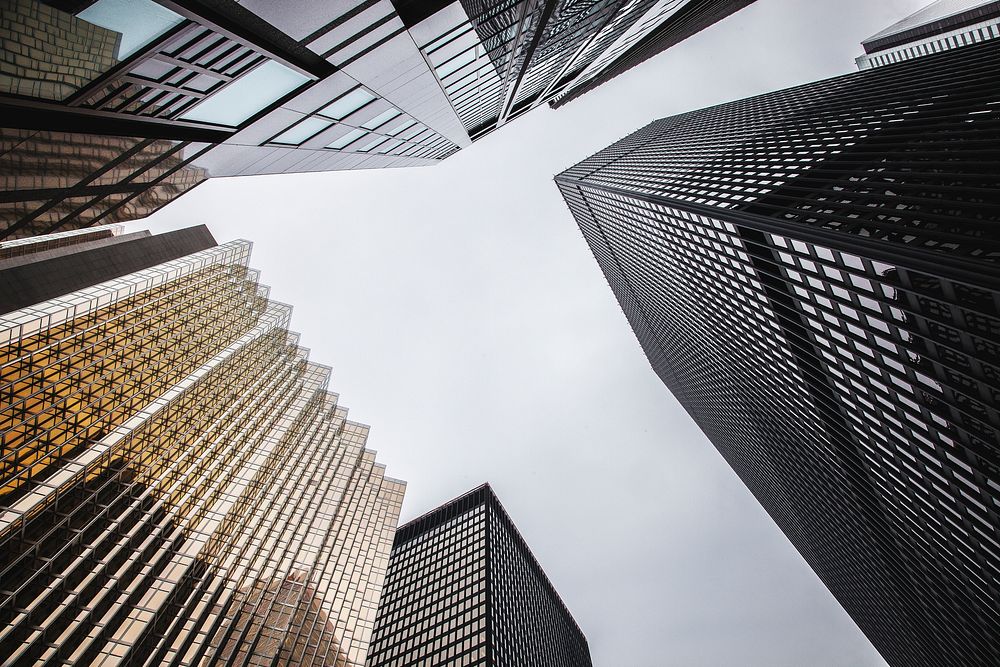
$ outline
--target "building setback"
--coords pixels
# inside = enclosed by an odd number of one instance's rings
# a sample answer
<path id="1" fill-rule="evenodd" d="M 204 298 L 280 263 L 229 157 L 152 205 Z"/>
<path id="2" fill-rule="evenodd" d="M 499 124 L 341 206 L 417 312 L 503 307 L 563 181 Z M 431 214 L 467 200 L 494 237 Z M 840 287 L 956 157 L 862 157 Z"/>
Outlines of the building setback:
<path id="1" fill-rule="evenodd" d="M 265 664 L 363 666 L 404 489 L 364 447 L 369 428 L 351 421 L 328 388 L 329 369 L 312 363 L 288 328 L 290 307 L 272 302 L 249 264 L 250 244 L 244 240 L 218 245 L 204 227 L 158 236 L 103 227 L 0 244 L 0 282 L 4 289 L 42 279 L 30 301 L 0 315 L 0 420 L 3 444 L 0 474 L 0 660 L 3 664 L 96 665 Z"/>
<path id="2" fill-rule="evenodd" d="M 995 101 L 1000 39 L 658 120 L 555 177 L 556 181 L 653 368 L 888 662 L 898 666 L 1000 665 L 1000 331 L 1000 110 Z"/>
<path id="3" fill-rule="evenodd" d="M 745 0 L 600 0 L 581 5 L 567 0 L 421 1 L 225 0 L 102 0 L 82 2 L 8 0 L 0 24 L 0 115 L 0 241 L 144 217 L 210 177 L 428 165 L 434 164 L 520 115 L 570 89 L 579 77 L 592 78 L 610 62 L 598 58 L 661 25 L 686 36 L 749 3 Z"/>
<path id="4" fill-rule="evenodd" d="M 592 664 L 586 639 L 487 483 L 398 528 L 393 544 L 386 581 L 375 624 L 368 667 L 397 667 L 420 665 L 523 667 L 588 667 Z"/>

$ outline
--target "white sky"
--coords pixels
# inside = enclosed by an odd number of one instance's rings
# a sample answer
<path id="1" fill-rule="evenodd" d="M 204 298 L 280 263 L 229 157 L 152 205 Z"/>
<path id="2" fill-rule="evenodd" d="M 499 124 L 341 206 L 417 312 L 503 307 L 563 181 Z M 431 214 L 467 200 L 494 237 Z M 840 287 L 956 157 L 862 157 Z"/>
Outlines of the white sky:
<path id="1" fill-rule="evenodd" d="M 652 371 L 552 180 L 553 175 L 656 118 L 851 71 L 861 40 L 924 5 L 927 0 L 759 0 L 755 4 L 557 111 L 539 108 L 435 167 L 211 180 L 135 227 L 162 231 L 206 222 L 220 242 L 243 237 L 255 241 L 253 261 L 276 299 L 295 305 L 293 325 L 316 361 L 334 366 L 333 388 L 354 419 L 373 426 L 369 443 L 392 475 L 410 482 L 401 520 L 408 520 L 488 479 L 586 634 L 597 666 L 884 666 L 883 661 Z"/>

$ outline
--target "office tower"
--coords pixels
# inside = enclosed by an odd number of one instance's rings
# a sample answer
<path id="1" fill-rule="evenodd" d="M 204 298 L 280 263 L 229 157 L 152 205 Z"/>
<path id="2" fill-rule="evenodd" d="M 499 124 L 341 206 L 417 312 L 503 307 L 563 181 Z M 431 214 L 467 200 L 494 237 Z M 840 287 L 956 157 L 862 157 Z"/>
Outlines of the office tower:
<path id="1" fill-rule="evenodd" d="M 576 78 L 559 92 L 549 103 L 552 108 L 558 108 L 590 91 L 728 16 L 751 4 L 755 0 L 710 0 L 683 3 L 676 0 L 659 0 L 654 9 L 636 23 L 612 46 L 604 52 Z"/>
<path id="2" fill-rule="evenodd" d="M 557 184 L 655 371 L 889 663 L 895 666 L 1000 664 L 1000 312 L 1000 109 L 996 103 L 996 74 L 1000 69 L 1000 39 L 658 120 L 555 177 Z"/>
<path id="3" fill-rule="evenodd" d="M 426 665 L 520 667 L 590 667 L 591 661 L 586 639 L 488 484 L 484 484 L 397 529 L 367 664 L 371 667 Z"/>
<path id="4" fill-rule="evenodd" d="M 856 59 L 858 69 L 863 70 L 1000 37 L 1000 0 L 938 0 L 861 42 L 866 53 Z"/>
<path id="5" fill-rule="evenodd" d="M 288 328 L 290 307 L 272 302 L 249 264 L 250 244 L 242 240 L 218 245 L 204 227 L 158 236 L 95 228 L 0 244 L 0 284 L 18 289 L 36 277 L 46 280 L 29 303 L 0 316 L 0 414 L 3 441 L 0 486 L 0 661 L 4 664 L 146 665 L 247 664 L 359 666 L 364 664 L 405 484 L 387 477 L 365 444 L 368 427 L 347 420 L 347 412 L 327 389 L 330 370 L 311 362 Z"/>
<path id="6" fill-rule="evenodd" d="M 663 24 L 677 34 L 690 34 L 746 4 L 748 0 L 599 0 L 591 2 L 508 0 L 285 1 L 109 0 L 66 2 L 59 0 L 3 0 L 0 39 L 0 240 L 130 220 L 147 215 L 210 177 L 432 165 L 512 119 L 568 90 L 577 78 L 603 72 L 602 54 Z"/>

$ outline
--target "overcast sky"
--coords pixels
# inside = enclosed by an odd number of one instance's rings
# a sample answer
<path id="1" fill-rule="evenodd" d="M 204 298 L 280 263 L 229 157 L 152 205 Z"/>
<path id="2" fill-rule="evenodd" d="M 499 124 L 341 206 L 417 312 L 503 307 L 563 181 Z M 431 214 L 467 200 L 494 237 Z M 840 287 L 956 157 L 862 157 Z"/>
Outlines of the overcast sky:
<path id="1" fill-rule="evenodd" d="M 539 108 L 434 167 L 212 180 L 136 226 L 162 231 L 206 222 L 220 242 L 244 237 L 255 242 L 253 260 L 276 299 L 294 305 L 293 325 L 317 362 L 334 366 L 333 388 L 354 419 L 373 425 L 369 443 L 392 475 L 409 481 L 401 522 L 489 480 L 588 638 L 596 666 L 884 666 L 879 656 L 650 368 L 552 179 L 553 175 L 656 118 L 851 71 L 861 40 L 921 6 L 928 0 L 758 0 L 757 3 L 559 110 Z"/>

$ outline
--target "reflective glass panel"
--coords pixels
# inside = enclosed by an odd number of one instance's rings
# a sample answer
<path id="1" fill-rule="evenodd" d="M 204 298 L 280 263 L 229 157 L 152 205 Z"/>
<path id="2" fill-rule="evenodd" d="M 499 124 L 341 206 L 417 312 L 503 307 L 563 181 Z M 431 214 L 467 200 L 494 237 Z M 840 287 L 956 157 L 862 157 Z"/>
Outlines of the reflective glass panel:
<path id="1" fill-rule="evenodd" d="M 332 103 L 318 112 L 323 115 L 336 120 L 342 119 L 356 111 L 376 98 L 375 96 L 363 88 L 357 88 Z"/>
<path id="2" fill-rule="evenodd" d="M 371 141 L 358 149 L 361 152 L 366 152 L 371 150 L 384 142 L 388 140 L 388 138 L 380 135 L 376 135 L 376 137 Z"/>
<path id="3" fill-rule="evenodd" d="M 466 65 L 470 63 L 475 59 L 474 50 L 470 49 L 442 64 L 436 68 L 438 75 L 442 79 Z"/>
<path id="4" fill-rule="evenodd" d="M 377 152 L 382 153 L 387 153 L 392 150 L 401 145 L 404 142 L 397 140 L 392 140 L 381 146 Z"/>
<path id="5" fill-rule="evenodd" d="M 416 120 L 405 120 L 402 124 L 398 125 L 385 133 L 391 135 L 389 136 L 394 136 L 400 133 L 416 124 Z"/>
<path id="6" fill-rule="evenodd" d="M 355 129 L 327 145 L 328 148 L 341 149 L 345 147 L 360 138 L 368 134 L 365 130 Z"/>
<path id="7" fill-rule="evenodd" d="M 0 93 L 14 94 L 41 99 L 61 101 L 70 97 L 172 28 L 185 20 L 182 16 L 149 0 L 99 0 L 75 15 L 64 9 L 34 0 L 24 0 L 17 2 L 3 2 L 0 10 L 3 20 L 3 52 L 17 59 L 0 80 Z M 54 3 L 66 6 L 70 9 L 77 9 L 90 3 L 84 2 Z"/>
<path id="8" fill-rule="evenodd" d="M 205 122 L 234 127 L 309 80 L 306 76 L 292 70 L 274 61 L 268 61 L 205 99 L 181 115 L 180 119 Z"/>
<path id="9" fill-rule="evenodd" d="M 299 145 L 322 130 L 330 126 L 331 122 L 321 118 L 311 117 L 295 125 L 270 141 L 276 143 Z"/>
<path id="10" fill-rule="evenodd" d="M 394 108 L 390 108 L 371 119 L 363 124 L 362 127 L 373 130 L 402 114 L 401 112 Z"/>
<path id="11" fill-rule="evenodd" d="M 424 129 L 422 125 L 416 124 L 413 128 L 406 131 L 399 138 L 406 139 L 411 139 L 422 132 Z"/>
<path id="12" fill-rule="evenodd" d="M 157 37 L 185 20 L 182 16 L 150 0 L 99 0 L 76 16 L 98 26 L 120 33 L 117 56 L 119 60 L 123 60 Z"/>

